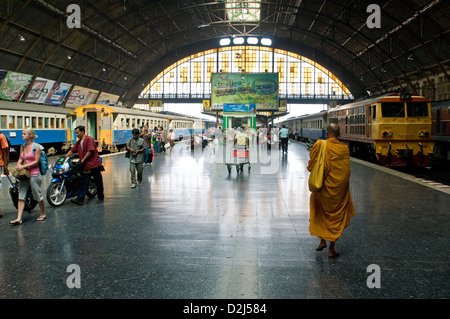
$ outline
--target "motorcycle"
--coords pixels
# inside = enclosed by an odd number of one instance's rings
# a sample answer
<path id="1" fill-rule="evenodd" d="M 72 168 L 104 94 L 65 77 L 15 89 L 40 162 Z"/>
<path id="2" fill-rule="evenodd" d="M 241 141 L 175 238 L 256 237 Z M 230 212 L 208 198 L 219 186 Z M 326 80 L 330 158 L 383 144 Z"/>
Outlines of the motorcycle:
<path id="1" fill-rule="evenodd" d="M 66 199 L 77 196 L 81 190 L 82 182 L 81 174 L 82 170 L 81 166 L 70 157 L 65 158 L 61 157 L 53 163 L 51 167 L 52 171 L 52 179 L 50 184 L 48 187 L 46 196 L 48 201 L 51 206 L 56 207 L 60 206 L 64 203 Z M 90 177 L 89 188 L 87 194 L 88 198 L 93 198 L 97 193 L 97 187 L 92 176 Z"/>

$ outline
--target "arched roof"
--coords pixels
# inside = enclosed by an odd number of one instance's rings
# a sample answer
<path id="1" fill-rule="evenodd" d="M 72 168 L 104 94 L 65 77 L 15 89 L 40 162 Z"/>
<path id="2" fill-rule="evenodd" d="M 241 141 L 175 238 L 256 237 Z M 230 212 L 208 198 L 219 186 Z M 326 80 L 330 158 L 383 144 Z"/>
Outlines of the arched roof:
<path id="1" fill-rule="evenodd" d="M 260 20 L 251 22 L 230 21 L 226 13 L 226 0 L 212 1 L 167 0 L 163 1 L 133 0 L 116 1 L 106 0 L 6 0 L 0 14 L 0 68 L 57 80 L 119 95 L 131 107 L 142 90 L 142 84 L 147 84 L 151 78 L 176 60 L 199 51 L 217 47 L 220 38 L 235 35 L 271 37 L 275 47 L 298 53 L 315 61 L 327 68 L 343 81 L 355 97 L 363 96 L 368 91 L 379 93 L 387 92 L 396 87 L 415 88 L 418 80 L 441 74 L 450 82 L 450 51 L 449 22 L 450 2 L 442 0 L 391 0 L 375 1 L 381 9 L 380 18 L 381 28 L 369 28 L 366 22 L 372 12 L 366 12 L 373 0 L 300 0 L 260 1 Z M 67 7 L 72 4 L 78 5 L 81 11 L 81 28 L 68 28 L 67 21 L 71 12 L 67 13 Z"/>

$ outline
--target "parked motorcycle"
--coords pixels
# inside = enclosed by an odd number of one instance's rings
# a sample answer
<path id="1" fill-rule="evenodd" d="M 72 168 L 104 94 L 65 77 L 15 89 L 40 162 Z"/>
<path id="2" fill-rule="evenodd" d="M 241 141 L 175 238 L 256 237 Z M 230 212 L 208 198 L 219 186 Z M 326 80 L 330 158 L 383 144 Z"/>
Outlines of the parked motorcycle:
<path id="1" fill-rule="evenodd" d="M 52 171 L 52 179 L 47 191 L 47 200 L 51 206 L 56 207 L 60 206 L 64 203 L 66 199 L 77 196 L 81 190 L 82 182 L 81 174 L 82 170 L 81 165 L 76 162 L 70 157 L 65 158 L 61 157 L 53 163 L 51 167 Z M 91 177 L 87 194 L 88 198 L 93 198 L 97 193 L 97 187 L 92 176 Z"/>

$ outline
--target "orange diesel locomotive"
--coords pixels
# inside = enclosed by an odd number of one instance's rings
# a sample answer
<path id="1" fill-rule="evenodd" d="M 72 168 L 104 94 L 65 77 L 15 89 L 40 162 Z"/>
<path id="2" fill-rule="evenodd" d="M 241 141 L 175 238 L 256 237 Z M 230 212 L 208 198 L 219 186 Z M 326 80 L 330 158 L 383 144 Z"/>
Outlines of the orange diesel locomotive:
<path id="1" fill-rule="evenodd" d="M 434 143 L 431 137 L 431 120 L 430 101 L 424 97 L 407 94 L 400 94 L 392 93 L 355 102 L 337 107 L 329 111 L 328 118 L 329 123 L 336 123 L 340 126 L 341 140 L 348 145 L 351 153 L 368 155 L 371 159 L 375 157 L 380 164 L 387 166 L 427 166 L 433 153 Z"/>

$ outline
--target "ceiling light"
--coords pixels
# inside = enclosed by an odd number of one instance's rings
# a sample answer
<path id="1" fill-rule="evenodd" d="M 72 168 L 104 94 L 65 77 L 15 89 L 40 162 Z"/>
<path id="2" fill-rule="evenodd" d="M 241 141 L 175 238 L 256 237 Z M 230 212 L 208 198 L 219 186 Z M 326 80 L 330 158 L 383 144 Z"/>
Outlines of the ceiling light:
<path id="1" fill-rule="evenodd" d="M 68 60 L 71 60 L 72 58 L 71 54 L 70 56 L 69 54 L 67 57 Z"/>
<path id="2" fill-rule="evenodd" d="M 21 42 L 25 42 L 26 40 L 23 36 L 19 34 L 18 37 Z"/>
<path id="3" fill-rule="evenodd" d="M 104 72 L 106 72 L 106 68 L 103 67 L 102 70 Z"/>
<path id="4" fill-rule="evenodd" d="M 238 38 L 234 38 L 233 41 L 234 44 L 239 45 L 244 44 L 245 41 L 243 37 L 236 37 Z"/>
<path id="5" fill-rule="evenodd" d="M 257 44 L 258 42 L 258 38 L 253 37 L 249 37 L 248 39 L 247 37 L 247 43 L 253 45 Z"/>
<path id="6" fill-rule="evenodd" d="M 230 44 L 231 42 L 232 41 L 228 38 L 225 38 L 220 40 L 220 45 L 222 46 L 226 46 Z"/>
<path id="7" fill-rule="evenodd" d="M 265 38 L 261 39 L 261 44 L 267 46 L 271 46 L 272 44 L 272 40 L 268 38 Z"/>

